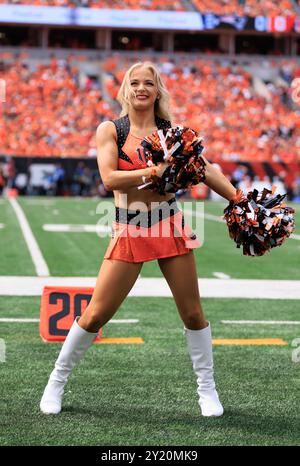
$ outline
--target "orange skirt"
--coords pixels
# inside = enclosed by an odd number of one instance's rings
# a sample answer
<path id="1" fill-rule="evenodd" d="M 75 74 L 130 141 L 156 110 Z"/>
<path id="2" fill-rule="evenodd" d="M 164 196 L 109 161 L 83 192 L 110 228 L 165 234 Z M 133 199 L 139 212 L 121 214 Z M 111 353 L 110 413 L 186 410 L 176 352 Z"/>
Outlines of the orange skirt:
<path id="1" fill-rule="evenodd" d="M 113 259 L 136 263 L 185 254 L 196 248 L 200 247 L 201 245 L 196 236 L 188 225 L 185 223 L 183 215 L 176 202 L 175 198 L 159 204 L 159 206 L 147 212 L 135 211 L 116 207 L 116 219 L 112 224 L 112 230 L 111 239 L 107 250 L 103 259 Z"/>

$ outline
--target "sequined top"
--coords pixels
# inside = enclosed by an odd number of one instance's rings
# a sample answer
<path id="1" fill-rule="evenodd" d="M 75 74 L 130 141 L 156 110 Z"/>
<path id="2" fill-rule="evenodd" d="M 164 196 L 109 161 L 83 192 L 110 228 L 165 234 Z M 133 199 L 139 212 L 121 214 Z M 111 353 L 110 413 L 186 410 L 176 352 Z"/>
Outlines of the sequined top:
<path id="1" fill-rule="evenodd" d="M 117 134 L 118 156 L 119 156 L 118 163 L 118 170 L 133 170 L 145 168 L 147 167 L 146 160 L 144 159 L 142 151 L 139 154 L 136 150 L 140 145 L 143 138 L 140 138 L 130 133 L 130 121 L 128 115 L 113 121 L 116 127 Z M 158 129 L 165 129 L 171 127 L 170 121 L 160 118 L 156 116 L 155 119 L 156 125 Z"/>

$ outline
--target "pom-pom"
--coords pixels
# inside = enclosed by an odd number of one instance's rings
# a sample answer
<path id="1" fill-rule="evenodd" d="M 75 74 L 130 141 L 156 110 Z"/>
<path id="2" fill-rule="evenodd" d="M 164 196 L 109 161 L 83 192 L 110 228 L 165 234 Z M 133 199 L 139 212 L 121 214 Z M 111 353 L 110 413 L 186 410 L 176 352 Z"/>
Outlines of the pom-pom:
<path id="1" fill-rule="evenodd" d="M 137 149 L 140 157 L 144 156 L 148 166 L 158 165 L 159 163 L 166 162 L 169 164 L 161 177 L 153 176 L 151 182 L 141 186 L 154 191 L 162 195 L 168 192 L 176 192 L 181 189 L 186 189 L 205 180 L 205 162 L 201 156 L 203 149 L 202 140 L 193 129 L 187 127 L 178 126 L 167 129 L 159 130 L 142 140 L 141 147 Z"/>
<path id="2" fill-rule="evenodd" d="M 230 236 L 236 243 L 238 248 L 243 245 L 243 255 L 256 256 L 261 256 L 275 247 L 281 245 L 291 234 L 294 230 L 295 226 L 293 214 L 295 210 L 282 203 L 286 195 L 274 194 L 276 189 L 275 186 L 272 191 L 265 188 L 260 193 L 255 189 L 246 195 L 238 188 L 236 195 L 230 202 L 224 211 L 224 219 L 226 220 Z"/>

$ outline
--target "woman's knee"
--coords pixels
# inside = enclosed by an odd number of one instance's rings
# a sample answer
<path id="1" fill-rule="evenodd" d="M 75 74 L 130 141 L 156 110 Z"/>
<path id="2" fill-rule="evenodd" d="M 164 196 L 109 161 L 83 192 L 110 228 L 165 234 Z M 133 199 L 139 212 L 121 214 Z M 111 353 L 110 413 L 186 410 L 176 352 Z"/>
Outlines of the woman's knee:
<path id="1" fill-rule="evenodd" d="M 103 307 L 100 303 L 92 303 L 94 304 L 89 304 L 82 316 L 81 316 L 79 324 L 87 331 L 93 332 L 97 332 L 104 325 L 105 325 L 110 318 L 112 313 L 108 312 Z"/>
<path id="2" fill-rule="evenodd" d="M 203 314 L 200 312 L 189 312 L 187 313 L 181 314 L 182 319 L 184 324 L 186 328 L 193 330 L 199 330 L 206 327 L 206 321 Z"/>

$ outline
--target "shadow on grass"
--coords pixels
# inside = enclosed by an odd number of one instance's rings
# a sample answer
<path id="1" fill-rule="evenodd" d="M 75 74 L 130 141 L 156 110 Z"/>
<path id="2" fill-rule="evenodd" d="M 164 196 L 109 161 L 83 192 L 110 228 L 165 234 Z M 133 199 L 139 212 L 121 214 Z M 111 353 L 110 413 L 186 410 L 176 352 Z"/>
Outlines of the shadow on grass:
<path id="1" fill-rule="evenodd" d="M 111 423 L 119 424 L 124 423 L 136 425 L 145 425 L 152 426 L 158 430 L 163 427 L 174 425 L 178 427 L 193 429 L 197 430 L 200 426 L 206 429 L 210 428 L 218 430 L 239 431 L 239 438 L 245 434 L 245 443 L 250 440 L 249 436 L 253 435 L 256 439 L 260 434 L 265 437 L 275 437 L 295 444 L 300 428 L 300 419 L 291 413 L 287 413 L 279 416 L 261 413 L 255 414 L 250 408 L 246 409 L 227 409 L 222 417 L 214 418 L 209 418 L 201 416 L 200 411 L 190 412 L 175 408 L 172 411 L 165 408 L 163 412 L 156 410 L 151 406 L 122 406 L 118 405 L 102 406 L 99 403 L 99 411 L 92 409 L 75 406 L 67 405 L 62 409 L 62 414 L 67 414 L 83 416 L 87 416 L 91 419 L 109 419 Z"/>

